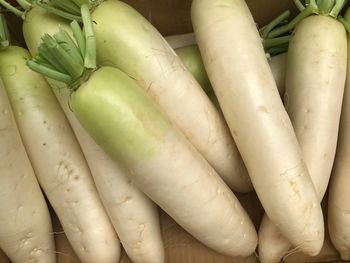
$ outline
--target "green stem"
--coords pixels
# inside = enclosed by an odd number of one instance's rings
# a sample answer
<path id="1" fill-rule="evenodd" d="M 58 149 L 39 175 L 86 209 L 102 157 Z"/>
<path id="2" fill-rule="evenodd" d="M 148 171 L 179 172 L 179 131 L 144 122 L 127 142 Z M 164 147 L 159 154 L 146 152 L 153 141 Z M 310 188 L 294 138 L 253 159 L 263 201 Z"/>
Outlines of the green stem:
<path id="1" fill-rule="evenodd" d="M 294 0 L 294 2 L 299 11 L 302 12 L 305 8 L 305 7 L 301 2 L 300 0 Z"/>
<path id="2" fill-rule="evenodd" d="M 312 7 L 317 8 L 317 5 L 316 0 L 312 0 L 308 1 L 309 3 L 309 5 L 314 6 Z"/>
<path id="3" fill-rule="evenodd" d="M 39 53 L 41 57 L 42 57 L 46 60 L 51 64 L 55 67 L 54 68 L 61 72 L 68 74 L 68 70 L 67 72 L 64 67 L 60 62 L 60 61 L 55 58 L 50 52 L 46 46 L 47 45 L 39 45 L 38 50 Z"/>
<path id="4" fill-rule="evenodd" d="M 0 35 L 1 41 L 7 41 L 5 40 L 9 41 L 10 39 L 10 35 L 9 33 L 7 24 L 4 14 L 0 13 Z"/>
<path id="5" fill-rule="evenodd" d="M 84 57 L 85 55 L 85 51 L 86 49 L 84 36 L 80 27 L 77 21 L 75 20 L 73 21 L 72 21 L 70 25 L 73 32 L 74 37 L 78 45 L 80 52 L 81 56 Z"/>
<path id="6" fill-rule="evenodd" d="M 90 6 L 93 0 L 72 0 L 76 5 L 80 7 L 85 4 L 88 6 Z"/>
<path id="7" fill-rule="evenodd" d="M 32 5 L 29 1 L 25 0 L 16 0 L 19 5 L 25 10 L 30 10 L 32 6 Z"/>
<path id="8" fill-rule="evenodd" d="M 27 66 L 34 71 L 35 71 L 43 75 L 55 80 L 69 84 L 73 82 L 72 77 L 66 74 L 64 74 L 55 70 L 53 70 L 37 63 L 31 60 L 28 60 L 27 62 Z"/>
<path id="9" fill-rule="evenodd" d="M 280 46 L 289 43 L 290 37 L 292 37 L 288 35 L 288 36 L 279 37 L 271 39 L 264 39 L 263 41 L 263 45 L 265 49 L 265 50 L 269 49 L 273 47 Z"/>
<path id="10" fill-rule="evenodd" d="M 67 32 L 63 30 L 60 30 L 59 32 L 54 35 L 54 37 L 57 41 L 72 58 L 80 64 L 83 64 L 83 59 L 78 49 L 78 48 Z"/>
<path id="11" fill-rule="evenodd" d="M 332 9 L 335 4 L 335 1 L 337 0 L 318 0 L 317 2 L 319 11 L 324 14 L 328 14 L 330 13 Z"/>
<path id="12" fill-rule="evenodd" d="M 288 51 L 288 45 L 284 45 L 282 46 L 274 47 L 268 50 L 268 52 L 270 55 L 272 57 L 278 54 L 284 53 Z"/>
<path id="13" fill-rule="evenodd" d="M 61 10 L 50 5 L 46 3 L 42 3 L 38 1 L 37 4 L 38 5 L 47 11 L 56 15 L 64 18 L 70 20 L 76 20 L 80 22 L 82 21 L 80 16 L 74 15 L 68 12 L 64 11 Z"/>
<path id="14" fill-rule="evenodd" d="M 350 23 L 341 16 L 338 16 L 338 21 L 340 21 L 343 25 L 345 29 L 349 34 L 350 32 Z"/>
<path id="15" fill-rule="evenodd" d="M 92 69 L 96 68 L 96 41 L 93 28 L 93 24 L 90 13 L 89 8 L 86 4 L 83 4 L 81 8 L 81 13 L 84 26 L 85 35 L 86 41 L 86 48 L 84 60 L 84 66 L 87 68 Z"/>
<path id="16" fill-rule="evenodd" d="M 346 4 L 347 0 L 336 0 L 335 4 L 331 11 L 330 12 L 330 16 L 331 16 L 335 18 L 337 17 L 344 6 Z"/>
<path id="17" fill-rule="evenodd" d="M 313 14 L 317 13 L 318 10 L 311 4 L 310 4 L 290 22 L 290 23 L 283 26 L 277 28 L 273 30 L 268 34 L 268 38 L 274 38 L 292 30 L 300 21 L 309 16 Z"/>
<path id="18" fill-rule="evenodd" d="M 53 70 L 56 70 L 56 68 L 49 63 L 46 59 L 39 55 L 32 59 L 35 63 L 36 61 L 36 63 L 49 68 Z"/>
<path id="19" fill-rule="evenodd" d="M 62 30 L 52 36 L 45 34 L 42 38 L 42 42 L 39 46 L 38 53 L 27 65 L 33 70 L 51 78 L 68 84 L 71 91 L 73 91 L 79 87 L 80 83 L 84 82 L 91 74 L 96 67 L 96 42 L 93 29 L 93 24 L 88 6 L 84 4 L 81 8 L 81 15 L 85 31 L 83 33 L 77 21 L 71 23 L 74 39 L 65 31 Z M 80 47 L 85 48 L 85 52 L 80 51 Z"/>
<path id="20" fill-rule="evenodd" d="M 84 70 L 84 67 L 72 58 L 55 40 L 55 39 L 48 35 L 46 35 L 43 39 L 48 49 L 51 53 L 59 62 L 72 77 L 74 79 L 78 79 L 82 74 Z"/>
<path id="21" fill-rule="evenodd" d="M 4 0 L 0 0 L 0 5 L 4 6 L 5 8 L 17 16 L 23 18 L 24 16 L 24 12 L 14 7 Z"/>
<path id="22" fill-rule="evenodd" d="M 271 31 L 283 21 L 289 17 L 290 16 L 290 12 L 291 11 L 287 10 L 285 11 L 273 20 L 262 29 L 261 34 L 262 38 L 266 38 Z"/>
<path id="23" fill-rule="evenodd" d="M 62 9 L 67 12 L 72 13 L 70 14 L 80 15 L 80 10 L 79 6 L 78 6 L 73 2 L 69 0 L 51 0 L 51 1 L 55 7 L 56 6 Z"/>

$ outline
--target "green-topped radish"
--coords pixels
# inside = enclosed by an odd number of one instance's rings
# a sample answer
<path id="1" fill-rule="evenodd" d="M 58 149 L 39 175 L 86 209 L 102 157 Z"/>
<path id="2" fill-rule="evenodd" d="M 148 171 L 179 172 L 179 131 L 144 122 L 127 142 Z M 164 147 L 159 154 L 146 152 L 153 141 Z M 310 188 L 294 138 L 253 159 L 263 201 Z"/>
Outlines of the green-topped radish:
<path id="1" fill-rule="evenodd" d="M 335 1 L 318 1 L 314 12 L 320 15 L 311 16 L 300 21 L 294 30 L 289 46 L 287 59 L 286 80 L 285 106 L 292 122 L 302 153 L 318 196 L 318 201 L 322 200 L 327 188 L 335 155 L 346 74 L 347 52 L 347 45 L 346 32 L 344 26 L 334 18 L 339 10 L 335 11 L 339 4 L 335 5 Z M 265 217 L 259 231 L 259 254 L 262 262 L 279 262 L 291 246 L 290 242 L 278 231 L 278 227 Z M 298 250 L 300 244 L 294 244 Z M 321 234 L 319 240 L 323 240 Z"/>
<path id="2" fill-rule="evenodd" d="M 196 37 L 209 78 L 217 96 L 226 120 L 247 168 L 254 187 L 265 210 L 269 217 L 279 228 L 284 235 L 295 245 L 299 245 L 301 250 L 307 254 L 316 255 L 322 247 L 324 229 L 322 211 L 313 184 L 302 156 L 300 148 L 288 115 L 284 107 L 267 61 L 261 39 L 251 14 L 245 2 L 241 0 L 236 1 L 226 0 L 193 0 L 192 5 L 192 21 Z"/>
<path id="3" fill-rule="evenodd" d="M 65 232 L 81 261 L 86 262 L 114 262 L 118 261 L 120 250 L 119 241 L 98 194 L 88 166 L 77 140 L 53 92 L 43 76 L 30 70 L 26 65 L 26 61 L 31 58 L 28 51 L 20 47 L 11 46 L 4 50 L 0 51 L 0 76 L 3 80 L 22 139 L 40 184 L 62 223 Z"/>
<path id="4" fill-rule="evenodd" d="M 0 177 L 0 247 L 5 252 L 12 262 L 27 262 L 54 263 L 56 258 L 50 215 L 43 195 L 24 147 L 19 133 L 16 124 L 2 81 L 0 79 Z M 2 31 L 0 37 L 3 41 Z"/>
<path id="5" fill-rule="evenodd" d="M 133 184 L 129 177 L 129 173 L 127 169 L 110 158 L 96 143 L 81 125 L 69 107 L 69 97 L 70 93 L 68 89 L 56 89 L 55 92 L 57 97 L 69 120 L 81 146 L 95 180 L 96 186 L 110 218 L 127 253 L 134 263 L 148 263 L 159 263 L 164 262 L 164 249 L 160 229 L 158 210 L 157 206 L 141 191 Z"/>
<path id="6" fill-rule="evenodd" d="M 252 254 L 257 244 L 256 234 L 253 224 L 233 193 L 215 171 L 176 127 L 166 117 L 157 105 L 135 81 L 119 69 L 110 67 L 94 68 L 94 46 L 93 27 L 87 6 L 83 4 L 82 13 L 86 41 L 77 40 L 78 46 L 72 43 L 67 50 L 76 50 L 83 53 L 84 63 L 79 63 L 79 67 L 73 70 L 82 72 L 80 77 L 75 78 L 73 73 L 71 60 L 67 54 L 61 56 L 56 52 L 60 45 L 53 36 L 45 35 L 41 47 L 49 50 L 51 55 L 55 56 L 66 64 L 63 71 L 57 63 L 51 63 L 43 58 L 41 53 L 28 63 L 31 68 L 55 79 L 64 82 L 70 86 L 72 92 L 71 96 L 70 105 L 75 115 L 82 125 L 102 148 L 115 160 L 126 166 L 134 183 L 185 229 L 204 244 L 224 254 L 232 256 L 246 256 Z M 77 30 L 73 21 L 72 26 L 78 39 L 83 39 L 81 31 Z M 80 48 L 85 46 L 85 52 Z"/>
<path id="7" fill-rule="evenodd" d="M 337 149 L 329 188 L 328 211 L 328 226 L 331 240 L 343 260 L 350 260 L 350 204 L 348 200 L 349 196 L 350 179 L 349 175 L 350 171 L 350 65 L 348 59 L 347 75 L 342 108 L 342 112 L 339 130 L 339 135 Z M 347 24 L 347 28 L 350 28 L 350 9 L 346 10 L 345 19 L 341 19 Z M 348 57 L 350 53 L 350 35 L 348 34 L 347 44 L 348 42 Z"/>
<path id="8" fill-rule="evenodd" d="M 95 3 L 92 7 L 92 15 L 97 45 L 97 61 L 99 65 L 116 67 L 135 79 L 138 83 L 160 106 L 172 123 L 178 127 L 195 147 L 214 168 L 229 186 L 234 190 L 240 192 L 248 192 L 252 190 L 252 186 L 248 174 L 223 118 L 203 91 L 198 83 L 160 33 L 140 14 L 134 9 L 122 1 L 110 0 Z M 42 22 L 40 21 L 33 28 L 27 27 L 30 22 L 24 25 L 24 35 L 31 39 Z M 39 4 L 48 10 L 58 14 L 62 14 L 62 9 L 49 0 L 47 4 Z M 27 20 L 34 18 L 29 12 L 27 16 Z M 62 2 L 73 3 L 72 0 L 62 0 Z M 78 13 L 70 12 L 77 15 Z"/>
<path id="9" fill-rule="evenodd" d="M 68 119 L 79 142 L 89 166 L 98 191 L 106 210 L 121 241 L 130 258 L 136 263 L 141 262 L 148 262 L 155 263 L 164 261 L 164 250 L 160 230 L 158 210 L 155 204 L 141 191 L 132 183 L 128 177 L 128 172 L 109 157 L 104 152 L 94 141 L 81 126 L 69 107 L 68 103 L 69 97 L 69 90 L 54 88 L 54 92 L 60 103 Z M 28 13 L 24 22 L 26 28 L 34 26 L 36 30 L 30 35 L 25 34 L 25 38 L 28 46 L 32 51 L 36 49 L 35 39 L 39 42 L 40 36 L 46 32 L 55 33 L 58 29 L 58 24 L 62 28 L 70 31 L 69 25 L 63 20 L 56 16 L 49 14 L 43 9 L 35 5 Z M 54 87 L 58 84 L 49 79 L 50 84 Z M 57 101 L 49 103 L 52 104 L 57 106 Z M 61 133 L 59 129 L 51 132 Z M 117 252 L 117 249 L 112 249 L 111 252 Z M 84 212 L 80 214 L 84 217 Z M 110 234 L 114 233 L 111 229 Z M 40 21 L 46 21 L 42 24 Z"/>

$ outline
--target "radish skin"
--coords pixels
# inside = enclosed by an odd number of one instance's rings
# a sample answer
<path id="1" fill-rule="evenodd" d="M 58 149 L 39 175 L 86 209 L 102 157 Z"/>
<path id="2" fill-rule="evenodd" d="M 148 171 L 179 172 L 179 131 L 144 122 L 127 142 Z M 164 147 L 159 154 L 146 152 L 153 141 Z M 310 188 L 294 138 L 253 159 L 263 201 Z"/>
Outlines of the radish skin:
<path id="1" fill-rule="evenodd" d="M 285 89 L 286 70 L 287 62 L 287 53 L 282 53 L 275 56 L 274 56 L 268 60 L 271 71 L 277 86 L 279 93 L 282 99 L 284 97 Z"/>
<path id="2" fill-rule="evenodd" d="M 252 190 L 252 186 L 249 177 L 236 147 L 223 118 L 215 108 L 192 75 L 185 67 L 174 51 L 162 36 L 147 20 L 131 7 L 121 1 L 109 0 L 99 4 L 92 13 L 97 45 L 97 61 L 100 66 L 112 66 L 120 69 L 136 80 L 160 106 L 174 124 L 184 133 L 187 138 L 208 161 L 229 186 L 234 190 L 240 192 L 248 192 Z"/>
<path id="3" fill-rule="evenodd" d="M 81 146 L 90 168 L 98 190 L 104 205 L 123 245 L 131 259 L 136 263 L 141 263 L 148 262 L 155 263 L 164 261 L 164 250 L 160 230 L 158 210 L 155 204 L 142 192 L 132 183 L 128 177 L 128 172 L 120 165 L 111 159 L 96 143 L 91 137 L 82 127 L 68 106 L 69 92 L 62 83 L 48 79 L 74 131 Z M 58 25 L 63 29 L 70 33 L 70 28 L 65 20 L 62 21 L 59 17 L 50 15 L 43 9 L 36 6 L 27 14 L 23 29 L 26 42 L 32 54 L 36 54 L 38 45 L 41 42 L 40 37 L 45 33 L 52 34 L 58 31 Z"/>
<path id="4" fill-rule="evenodd" d="M 198 43 L 207 72 L 219 101 L 226 120 L 247 168 L 254 187 L 265 210 L 269 217 L 279 228 L 282 233 L 295 245 L 300 245 L 300 249 L 307 254 L 316 255 L 322 247 L 324 230 L 322 212 L 314 187 L 305 164 L 302 158 L 299 146 L 289 118 L 284 108 L 266 58 L 258 31 L 245 1 L 217 0 L 193 0 L 192 5 L 192 22 Z"/>
<path id="5" fill-rule="evenodd" d="M 165 37 L 165 39 L 174 50 L 196 44 L 196 41 L 194 33 L 188 33 L 186 34 L 182 34 L 169 36 Z"/>
<path id="6" fill-rule="evenodd" d="M 305 262 L 309 263 L 316 262 L 314 263 L 327 262 L 334 263 L 338 262 L 340 263 L 340 256 L 338 252 L 337 252 L 329 239 L 330 238 L 326 238 L 323 246 L 321 251 L 317 256 L 313 257 L 308 256 L 302 253 L 294 253 L 287 256 L 283 259 L 283 262 L 288 263 L 296 263 Z"/>
<path id="7" fill-rule="evenodd" d="M 55 92 L 77 136 L 86 157 L 95 180 L 96 185 L 108 213 L 122 243 L 125 250 L 134 263 L 159 263 L 164 262 L 164 249 L 160 229 L 158 210 L 156 205 L 142 192 L 133 184 L 126 169 L 116 162 L 111 159 L 96 143 L 87 132 L 83 129 L 71 110 L 68 105 L 69 93 L 68 89 L 56 89 Z"/>
<path id="8" fill-rule="evenodd" d="M 212 263 L 258 263 L 259 261 L 255 253 L 248 257 L 242 258 L 234 258 L 222 255 L 217 253 L 200 243 L 181 227 L 164 212 L 160 210 L 160 217 L 162 229 L 162 234 L 166 249 L 165 254 L 167 263 L 184 263 L 189 262 Z M 260 222 L 261 217 L 263 214 L 263 210 L 254 192 L 246 194 L 238 194 L 237 197 L 240 202 L 251 218 L 253 222 Z M 120 263 L 130 263 L 132 262 L 122 251 Z"/>
<path id="9" fill-rule="evenodd" d="M 198 46 L 196 45 L 193 45 L 184 47 L 176 49 L 175 50 L 176 54 L 178 55 L 182 62 L 195 78 L 202 88 L 208 95 L 212 92 L 213 92 L 209 79 L 205 70 Z"/>
<path id="10" fill-rule="evenodd" d="M 197 45 L 191 45 L 193 46 L 188 46 L 177 49 L 175 51 L 182 61 L 186 67 L 193 75 L 212 101 L 219 110 L 219 103 L 216 97 L 209 80 Z M 268 61 L 279 92 L 282 99 L 285 92 L 285 81 L 287 58 L 287 53 L 283 53 L 270 58 Z"/>
<path id="11" fill-rule="evenodd" d="M 343 260 L 350 260 L 350 204 L 348 200 L 349 193 L 350 179 L 349 175 L 350 171 L 350 133 L 349 135 L 350 127 L 350 69 L 349 58 L 348 63 L 346 81 L 342 108 L 342 112 L 339 130 L 339 135 L 335 161 L 334 162 L 329 190 L 328 209 L 328 226 L 331 240 Z M 348 9 L 345 15 L 346 21 L 350 22 L 350 10 Z M 348 47 L 348 54 L 350 54 L 350 37 L 348 33 L 347 39 Z"/>
<path id="12" fill-rule="evenodd" d="M 312 16 L 301 21 L 295 29 L 294 34 L 289 45 L 286 81 L 285 106 L 290 117 L 305 160 L 320 201 L 322 200 L 328 185 L 336 149 L 339 125 L 346 73 L 347 49 L 346 31 L 341 23 L 330 17 L 324 16 Z M 259 231 L 259 253 L 261 262 L 279 262 L 292 245 L 278 231 L 277 227 L 265 217 Z"/>
<path id="13" fill-rule="evenodd" d="M 20 137 L 2 81 L 0 81 L 0 164 L 0 183 L 1 187 L 0 196 L 0 246 L 7 255 L 13 262 L 54 263 L 56 258 L 54 241 L 52 231 L 52 227 L 49 212 L 43 195 L 40 188 Z"/>
<path id="14" fill-rule="evenodd" d="M 211 86 L 200 55 L 195 38 L 193 33 L 182 35 L 176 35 L 165 37 L 169 44 L 175 51 L 189 71 L 191 72 L 216 106 L 217 100 Z M 285 90 L 285 78 L 287 58 L 287 53 L 282 53 L 268 59 L 269 64 L 274 78 L 279 92 L 281 97 L 283 98 Z"/>
<path id="15" fill-rule="evenodd" d="M 156 105 L 136 83 L 136 82 L 118 69 L 109 67 L 102 67 L 91 75 L 88 81 L 80 86 L 72 95 L 71 103 L 73 111 L 83 126 L 102 148 L 114 159 L 123 163 L 129 169 L 131 179 L 153 200 L 185 229 L 201 242 L 219 252 L 231 256 L 248 256 L 255 250 L 257 238 L 253 224 L 235 196 L 214 170 L 186 139 L 165 117 Z"/>
<path id="16" fill-rule="evenodd" d="M 325 234 L 325 240 L 322 249 L 318 255 L 314 257 L 311 257 L 304 254 L 293 249 L 286 255 L 284 256 L 282 261 L 286 263 L 291 263 L 310 262 L 329 262 L 334 263 L 338 262 L 340 263 L 340 256 L 339 254 L 334 247 L 330 239 L 329 234 L 329 229 L 327 230 Z M 326 195 L 325 196 L 322 201 L 322 208 L 325 216 L 325 224 L 327 227 L 327 221 L 328 199 Z"/>
<path id="17" fill-rule="evenodd" d="M 56 263 L 78 263 L 80 262 L 77 256 L 68 240 L 66 235 L 57 216 L 54 211 L 51 210 L 50 212 L 52 220 L 53 225 L 54 233 L 56 248 L 57 258 Z"/>
<path id="18" fill-rule="evenodd" d="M 334 263 L 336 262 L 340 262 L 340 256 L 339 254 L 334 247 L 330 239 L 329 232 L 329 228 L 325 233 L 325 240 L 321 251 L 317 256 L 313 257 L 308 256 L 300 252 L 298 252 L 294 249 L 291 250 L 288 254 L 284 256 L 282 261 L 287 263 L 312 262 L 330 262 Z M 326 193 L 323 199 L 321 204 L 324 215 L 325 224 L 327 227 L 328 220 L 327 216 L 328 206 L 328 194 Z"/>
<path id="19" fill-rule="evenodd" d="M 66 234 L 80 259 L 85 262 L 115 262 L 119 259 L 120 245 L 117 236 L 100 200 L 89 169 L 73 132 L 50 87 L 44 77 L 30 70 L 26 65 L 26 60 L 30 59 L 29 52 L 23 48 L 12 46 L 0 53 L 0 73 L 5 85 L 23 141 L 39 181 L 51 204 L 62 222 Z"/>

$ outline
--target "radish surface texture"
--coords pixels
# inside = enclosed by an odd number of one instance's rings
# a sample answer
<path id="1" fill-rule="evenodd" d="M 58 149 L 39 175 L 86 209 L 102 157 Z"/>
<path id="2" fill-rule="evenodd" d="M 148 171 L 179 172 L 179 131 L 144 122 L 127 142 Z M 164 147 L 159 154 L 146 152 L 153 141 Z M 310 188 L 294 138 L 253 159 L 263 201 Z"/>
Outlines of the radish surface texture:
<path id="1" fill-rule="evenodd" d="M 217 0 L 193 0 L 192 5 L 192 21 L 196 37 L 209 78 L 217 96 L 226 120 L 247 168 L 254 187 L 267 214 L 272 221 L 290 241 L 304 252 L 313 255 L 317 254 L 322 247 L 324 230 L 322 213 L 313 184 L 304 161 L 290 120 L 285 110 L 266 58 L 259 34 L 248 7 L 244 1 Z M 241 36 L 237 42 L 237 35 Z"/>

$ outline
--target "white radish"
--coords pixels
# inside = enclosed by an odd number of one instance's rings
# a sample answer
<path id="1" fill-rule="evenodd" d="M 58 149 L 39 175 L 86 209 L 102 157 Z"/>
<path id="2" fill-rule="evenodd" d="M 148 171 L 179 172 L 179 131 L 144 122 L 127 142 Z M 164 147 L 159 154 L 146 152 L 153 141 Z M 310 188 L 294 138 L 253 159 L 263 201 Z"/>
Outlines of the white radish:
<path id="1" fill-rule="evenodd" d="M 122 243 L 129 256 L 135 263 L 142 262 L 148 262 L 155 263 L 164 261 L 164 250 L 160 232 L 158 209 L 154 203 L 130 181 L 127 170 L 113 160 L 101 149 L 81 126 L 68 105 L 69 93 L 61 83 L 48 79 L 75 133 L 89 165 L 99 193 L 106 209 Z M 27 44 L 33 55 L 37 53 L 37 48 L 40 42 L 40 37 L 45 33 L 55 33 L 59 27 L 71 32 L 67 22 L 56 16 L 50 15 L 43 9 L 36 6 L 28 13 L 24 22 L 24 35 Z"/>
<path id="2" fill-rule="evenodd" d="M 219 252 L 232 256 L 246 256 L 252 254 L 256 246 L 256 233 L 253 225 L 248 216 L 233 193 L 215 171 L 186 138 L 167 118 L 157 105 L 137 83 L 137 82 L 119 69 L 110 67 L 95 68 L 95 46 L 90 41 L 93 36 L 93 25 L 87 6 L 83 5 L 81 9 L 84 20 L 85 36 L 79 28 L 74 28 L 76 36 L 81 36 L 81 45 L 70 44 L 57 58 L 67 62 L 62 67 L 55 62 L 39 61 L 43 50 L 49 50 L 51 55 L 56 54 L 56 49 L 51 47 L 60 47 L 62 42 L 56 40 L 57 34 L 53 37 L 45 37 L 39 48 L 40 52 L 34 59 L 28 62 L 28 66 L 32 69 L 67 84 L 72 93 L 70 103 L 73 112 L 84 128 L 101 147 L 115 160 L 125 165 L 130 172 L 130 177 L 144 192 L 185 229 L 200 241 Z M 68 56 L 69 51 L 82 54 L 83 61 L 77 63 Z M 84 61 L 90 61 L 90 67 L 95 70 L 87 70 Z M 75 75 L 74 63 L 80 73 Z M 80 52 L 85 45 L 87 52 Z M 66 71 L 70 75 L 61 75 Z M 50 74 L 52 68 L 56 73 Z M 72 27 L 78 24 L 73 22 Z"/>
<path id="3" fill-rule="evenodd" d="M 321 15 L 309 17 L 303 20 L 297 25 L 289 45 L 286 76 L 285 106 L 290 117 L 307 166 L 316 189 L 319 201 L 321 201 L 327 188 L 335 155 L 346 73 L 347 51 L 346 31 L 341 23 L 330 17 Z M 262 262 L 279 262 L 291 246 L 290 242 L 280 233 L 275 225 L 265 217 L 259 231 L 259 254 Z"/>
<path id="4" fill-rule="evenodd" d="M 350 260 L 350 204 L 349 200 L 350 172 L 350 97 L 350 69 L 349 58 L 348 60 L 347 75 L 342 108 L 342 112 L 339 130 L 339 136 L 335 160 L 334 163 L 331 180 L 329 188 L 328 211 L 328 224 L 330 237 L 332 242 L 343 260 Z M 350 10 L 348 9 L 345 15 L 346 22 L 350 22 Z M 348 33 L 347 44 L 348 42 L 348 54 L 350 54 L 350 37 Z"/>
<path id="5" fill-rule="evenodd" d="M 131 180 L 186 230 L 204 244 L 221 253 L 231 256 L 247 256 L 253 253 L 256 243 L 255 229 L 248 216 L 232 192 L 207 162 L 175 127 L 171 125 L 151 99 L 147 95 L 132 79 L 115 68 L 103 67 L 93 73 L 89 80 L 85 83 L 73 94 L 71 102 L 73 111 L 83 126 L 106 152 L 114 159 L 122 162 L 129 168 Z"/>
<path id="6" fill-rule="evenodd" d="M 45 200 L 22 142 L 2 81 L 0 79 L 0 183 L 1 187 L 0 194 L 0 246 L 12 262 L 19 263 L 25 262 L 32 263 L 54 263 L 56 259 L 54 242 L 51 221 L 48 209 Z"/>
<path id="7" fill-rule="evenodd" d="M 252 190 L 251 182 L 240 156 L 223 118 L 215 108 L 192 75 L 186 68 L 173 50 L 166 41 L 150 22 L 131 7 L 121 1 L 111 0 L 102 2 L 93 10 L 92 15 L 97 45 L 97 61 L 99 65 L 117 67 L 136 80 L 141 87 L 156 101 L 175 125 L 184 133 L 187 138 L 208 161 L 229 186 L 235 191 L 248 192 Z"/>
<path id="8" fill-rule="evenodd" d="M 217 96 L 225 117 L 248 171 L 254 187 L 261 202 L 270 219 L 276 224 L 284 235 L 295 245 L 300 245 L 301 250 L 312 255 L 319 253 L 323 243 L 324 228 L 321 208 L 313 185 L 304 161 L 290 120 L 285 110 L 266 58 L 258 31 L 246 3 L 242 0 L 233 1 L 229 0 L 193 0 L 192 5 L 192 21 L 196 37 L 209 78 Z"/>
<path id="9" fill-rule="evenodd" d="M 322 249 L 318 255 L 313 257 L 306 255 L 301 252 L 298 252 L 297 249 L 292 249 L 283 257 L 282 262 L 288 263 L 313 262 L 330 262 L 334 263 L 341 259 L 339 254 L 333 245 L 330 239 L 329 235 L 329 229 L 327 229 L 328 231 L 325 232 L 325 240 Z M 324 214 L 325 224 L 327 227 L 327 222 L 328 196 L 327 198 L 326 194 L 321 203 Z"/>
<path id="10" fill-rule="evenodd" d="M 83 150 L 94 178 L 97 187 L 106 209 L 116 230 L 125 250 L 134 263 L 159 263 L 164 262 L 164 249 L 160 229 L 158 209 L 156 205 L 142 192 L 137 188 L 129 178 L 127 169 L 110 158 L 96 143 L 80 124 L 69 107 L 69 91 L 66 89 L 56 89 L 55 93 L 71 124 Z"/>
<path id="11" fill-rule="evenodd" d="M 79 258 L 84 262 L 115 262 L 119 259 L 120 244 L 112 225 L 98 195 L 94 182 L 81 149 L 69 124 L 50 87 L 44 77 L 30 70 L 26 65 L 26 60 L 30 59 L 29 52 L 23 48 L 12 46 L 0 52 L 0 75 L 4 82 L 24 144 L 39 181 L 50 202 L 61 221 L 65 232 Z"/>

